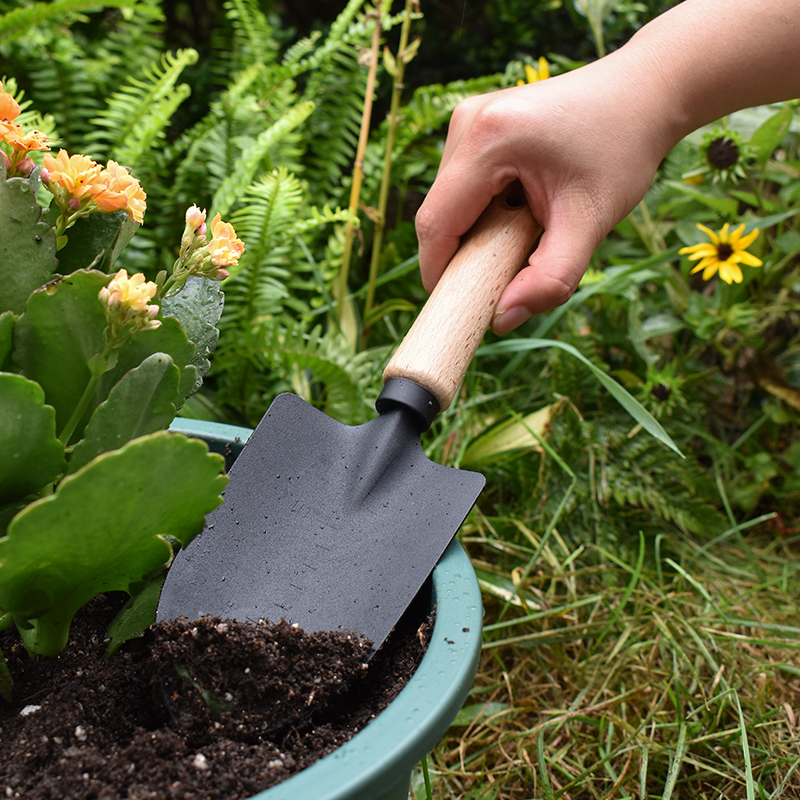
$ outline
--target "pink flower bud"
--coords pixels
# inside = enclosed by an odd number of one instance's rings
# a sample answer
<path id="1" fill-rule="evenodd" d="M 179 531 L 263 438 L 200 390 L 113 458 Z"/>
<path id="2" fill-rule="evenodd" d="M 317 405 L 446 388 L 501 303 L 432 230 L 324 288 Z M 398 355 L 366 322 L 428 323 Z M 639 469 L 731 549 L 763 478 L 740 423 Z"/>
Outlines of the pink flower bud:
<path id="1" fill-rule="evenodd" d="M 35 162 L 30 158 L 24 158 L 17 163 L 15 172 L 18 177 L 28 177 L 33 171 L 35 167 Z"/>

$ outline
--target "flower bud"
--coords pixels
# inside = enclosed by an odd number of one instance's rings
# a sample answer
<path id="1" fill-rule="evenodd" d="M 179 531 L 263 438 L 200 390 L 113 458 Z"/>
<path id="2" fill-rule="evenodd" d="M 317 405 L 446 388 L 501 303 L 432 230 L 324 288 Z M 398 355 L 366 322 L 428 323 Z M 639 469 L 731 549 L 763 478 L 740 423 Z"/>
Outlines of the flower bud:
<path id="1" fill-rule="evenodd" d="M 186 228 L 185 233 L 193 233 L 205 237 L 206 233 L 206 211 L 199 209 L 196 205 L 192 205 L 186 212 L 185 217 Z"/>

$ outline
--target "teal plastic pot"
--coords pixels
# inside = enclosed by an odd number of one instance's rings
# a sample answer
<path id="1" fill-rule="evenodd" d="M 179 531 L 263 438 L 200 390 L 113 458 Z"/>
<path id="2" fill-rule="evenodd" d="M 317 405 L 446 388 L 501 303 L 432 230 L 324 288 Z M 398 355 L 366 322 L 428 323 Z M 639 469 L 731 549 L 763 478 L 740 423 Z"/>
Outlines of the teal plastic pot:
<path id="1" fill-rule="evenodd" d="M 395 700 L 377 717 L 347 743 L 299 774 L 276 786 L 255 796 L 252 800 L 407 800 L 412 770 L 443 735 L 459 711 L 472 686 L 477 669 L 482 639 L 482 605 L 478 581 L 468 556 L 458 541 L 454 539 L 432 573 L 431 601 L 437 609 L 431 643 L 417 671 Z M 172 429 L 206 440 L 214 451 L 236 458 L 251 431 L 244 428 L 187 420 L 177 420 Z"/>

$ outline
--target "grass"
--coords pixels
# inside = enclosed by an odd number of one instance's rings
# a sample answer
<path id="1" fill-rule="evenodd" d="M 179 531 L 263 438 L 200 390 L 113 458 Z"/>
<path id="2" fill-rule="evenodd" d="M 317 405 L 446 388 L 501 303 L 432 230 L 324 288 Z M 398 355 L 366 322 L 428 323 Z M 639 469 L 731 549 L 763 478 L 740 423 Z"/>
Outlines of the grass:
<path id="1" fill-rule="evenodd" d="M 461 534 L 482 582 L 486 612 L 482 661 L 472 694 L 457 720 L 428 759 L 429 793 L 420 775 L 414 774 L 412 797 L 467 800 L 608 800 L 619 798 L 659 798 L 663 800 L 775 799 L 800 797 L 800 595 L 798 541 L 732 529 L 709 546 L 677 533 L 637 542 L 625 559 L 595 544 L 565 542 L 554 529 L 546 540 L 517 521 L 475 516 Z"/>

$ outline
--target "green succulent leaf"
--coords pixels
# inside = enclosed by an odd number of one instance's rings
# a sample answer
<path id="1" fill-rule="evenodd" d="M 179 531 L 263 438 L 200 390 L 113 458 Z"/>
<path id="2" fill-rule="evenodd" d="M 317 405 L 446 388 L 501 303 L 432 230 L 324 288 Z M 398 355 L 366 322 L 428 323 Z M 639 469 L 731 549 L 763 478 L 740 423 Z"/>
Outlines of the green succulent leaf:
<path id="1" fill-rule="evenodd" d="M 57 268 L 55 234 L 47 224 L 41 221 L 42 210 L 36 201 L 34 193 L 29 181 L 21 178 L 6 179 L 5 166 L 0 162 L 0 284 L 3 288 L 0 298 L 0 312 L 13 311 L 18 314 L 22 312 L 31 293 L 49 280 Z"/>
<path id="2" fill-rule="evenodd" d="M 197 379 L 195 390 L 200 386 L 211 365 L 210 358 L 219 341 L 219 331 L 217 327 L 223 310 L 224 296 L 219 283 L 203 277 L 190 276 L 179 293 L 162 301 L 162 314 L 166 317 L 174 317 L 180 322 L 189 339 L 195 346 L 193 363 L 197 370 Z"/>
<path id="3" fill-rule="evenodd" d="M 36 492 L 56 478 L 65 468 L 64 449 L 55 434 L 55 413 L 53 408 L 44 403 L 44 393 L 38 384 L 16 374 L 0 373 L 0 481 L 0 507 Z"/>
<path id="4" fill-rule="evenodd" d="M 32 504 L 13 519 L 0 543 L 0 609 L 14 615 L 28 650 L 44 655 L 55 655 L 65 647 L 71 622 L 77 610 L 92 598 L 108 591 L 129 591 L 171 562 L 172 548 L 165 537 L 170 535 L 185 545 L 203 528 L 204 516 L 219 505 L 227 478 L 221 474 L 224 462 L 219 455 L 209 453 L 206 444 L 178 434 L 160 432 L 134 440 L 119 450 L 104 454 L 73 475 L 63 479 L 55 493 Z"/>
<path id="5" fill-rule="evenodd" d="M 194 359 L 195 348 L 180 324 L 176 319 L 169 317 L 162 320 L 162 325 L 158 329 L 144 331 L 131 337 L 119 353 L 118 361 L 114 368 L 102 376 L 98 388 L 98 402 L 106 398 L 115 384 L 130 370 L 138 366 L 148 357 L 157 353 L 164 353 L 169 355 L 180 370 L 180 379 L 177 395 L 174 401 L 177 407 L 181 406 L 186 398 L 193 392 L 197 381 L 197 377 Z"/>
<path id="6" fill-rule="evenodd" d="M 12 335 L 16 319 L 16 315 L 10 311 L 4 313 L 0 313 L 0 369 L 4 368 L 4 364 L 10 353 L 12 345 Z"/>
<path id="7" fill-rule="evenodd" d="M 65 425 L 90 379 L 89 360 L 104 349 L 103 332 L 106 324 L 103 308 L 98 299 L 99 290 L 109 281 L 108 276 L 96 271 L 79 271 L 67 279 L 63 278 L 32 294 L 25 311 L 16 324 L 12 358 L 24 375 L 42 385 L 47 402 L 55 408 L 58 432 Z"/>
<path id="8" fill-rule="evenodd" d="M 141 637 L 147 629 L 155 621 L 158 603 L 166 574 L 166 571 L 149 579 L 142 589 L 129 598 L 107 629 L 106 636 L 108 641 L 107 654 L 111 657 L 126 641 Z"/>
<path id="9" fill-rule="evenodd" d="M 175 366 L 171 357 L 163 353 L 156 353 L 144 360 L 140 366 L 127 372 L 111 390 L 107 399 L 98 406 L 86 427 L 83 440 L 76 446 L 70 459 L 68 472 L 72 474 L 99 454 L 122 447 L 126 442 L 147 434 L 166 429 L 175 417 L 181 371 Z"/>
<path id="10" fill-rule="evenodd" d="M 106 323 L 103 307 L 98 298 L 99 291 L 109 280 L 109 276 L 96 270 L 80 270 L 32 294 L 24 315 L 16 322 L 13 360 L 25 376 L 38 382 L 45 391 L 46 401 L 56 409 L 57 430 L 61 431 L 78 403 L 92 375 L 90 363 L 105 347 L 103 335 Z M 195 386 L 194 349 L 176 319 L 167 318 L 158 329 L 144 331 L 133 335 L 121 349 L 116 365 L 102 376 L 93 399 L 71 440 L 78 441 L 95 408 L 107 398 L 112 388 L 128 372 L 154 353 L 167 353 L 182 372 L 175 403 L 180 404 Z"/>
<path id="11" fill-rule="evenodd" d="M 129 242 L 139 226 L 128 215 L 123 209 L 115 212 L 105 213 L 94 213 L 80 219 L 66 231 L 67 243 L 58 253 L 59 273 L 66 274 L 91 267 L 108 273 L 119 254 Z"/>

